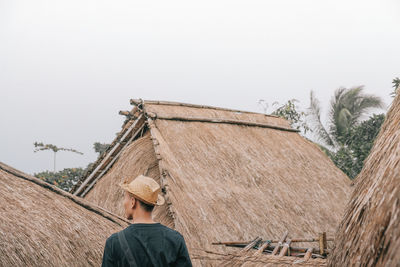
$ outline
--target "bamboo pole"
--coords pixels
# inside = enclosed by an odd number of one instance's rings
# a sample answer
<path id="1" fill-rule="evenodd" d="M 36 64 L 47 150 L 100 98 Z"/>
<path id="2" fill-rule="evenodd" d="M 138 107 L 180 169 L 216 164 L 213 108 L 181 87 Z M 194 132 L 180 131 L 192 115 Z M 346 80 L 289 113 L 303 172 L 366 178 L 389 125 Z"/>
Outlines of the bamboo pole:
<path id="1" fill-rule="evenodd" d="M 215 241 L 217 242 L 212 242 L 212 245 L 232 245 L 239 244 L 237 245 L 243 244 L 247 244 L 252 241 L 223 241 L 225 242 L 219 241 Z M 290 241 L 293 243 L 302 243 L 315 242 L 319 242 L 319 237 L 317 238 L 311 238 L 293 239 Z M 280 242 L 278 241 L 280 240 L 269 240 L 271 244 Z M 327 238 L 326 241 L 334 241 L 334 239 L 332 238 Z"/>
<path id="2" fill-rule="evenodd" d="M 242 249 L 242 251 L 245 251 L 246 252 L 253 248 L 253 247 L 262 240 L 260 239 L 262 238 L 258 237 L 255 239 Z"/>
<path id="3" fill-rule="evenodd" d="M 279 241 L 277 245 L 274 249 L 271 254 L 274 255 L 276 255 L 277 254 L 279 249 L 282 245 L 282 243 L 286 240 L 288 233 L 288 231 L 286 231 L 283 235 Z"/>
<path id="4" fill-rule="evenodd" d="M 324 232 L 319 234 L 319 244 L 320 254 L 325 256 L 326 254 L 325 249 L 327 248 L 326 233 L 327 232 Z"/>
<path id="5" fill-rule="evenodd" d="M 304 257 L 304 261 L 305 261 L 309 260 L 313 252 L 314 248 L 309 248 L 309 250 L 308 248 Z"/>
<path id="6" fill-rule="evenodd" d="M 266 240 L 268 241 L 265 241 L 261 247 L 254 253 L 254 256 L 261 255 L 266 248 L 270 245 L 271 241 L 270 240 Z"/>
<path id="7" fill-rule="evenodd" d="M 279 257 L 285 256 L 287 253 L 289 249 L 291 242 L 290 238 L 283 246 L 283 247 L 280 252 Z"/>
<path id="8" fill-rule="evenodd" d="M 290 250 L 293 252 L 300 253 L 306 253 L 308 248 L 298 247 L 296 247 L 290 246 Z M 245 244 L 241 244 L 227 245 L 226 246 L 232 247 L 243 248 L 247 245 L 249 244 L 247 243 L 243 243 Z M 280 248 L 278 247 L 280 246 L 270 245 L 269 244 L 268 248 L 273 250 L 271 252 L 277 247 Z M 320 254 L 320 252 L 319 248 L 314 248 L 314 252 L 318 254 Z M 325 251 L 328 255 L 331 251 L 329 249 L 325 249 Z M 269 250 L 264 250 L 267 251 Z"/>

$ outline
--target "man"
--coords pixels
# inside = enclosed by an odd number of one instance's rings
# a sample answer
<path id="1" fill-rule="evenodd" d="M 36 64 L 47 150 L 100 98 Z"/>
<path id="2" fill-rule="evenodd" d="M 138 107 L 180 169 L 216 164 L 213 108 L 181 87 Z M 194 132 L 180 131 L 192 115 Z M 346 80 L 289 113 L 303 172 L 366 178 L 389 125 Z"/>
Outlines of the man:
<path id="1" fill-rule="evenodd" d="M 154 206 L 164 204 L 164 199 L 160 194 L 160 187 L 154 179 L 142 175 L 139 176 L 130 183 L 124 183 L 120 185 L 125 191 L 124 203 L 125 215 L 128 220 L 133 220 L 133 224 L 122 231 L 111 235 L 107 240 L 105 246 L 102 265 L 103 267 L 116 266 L 182 266 L 192 266 L 184 239 L 180 233 L 152 220 L 152 213 Z"/>

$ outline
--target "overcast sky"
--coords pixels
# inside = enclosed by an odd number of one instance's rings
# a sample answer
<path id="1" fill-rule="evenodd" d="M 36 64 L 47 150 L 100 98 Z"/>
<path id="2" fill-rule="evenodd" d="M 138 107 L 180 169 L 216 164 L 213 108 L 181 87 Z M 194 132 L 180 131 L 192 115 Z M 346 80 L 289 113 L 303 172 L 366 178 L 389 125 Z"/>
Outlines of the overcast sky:
<path id="1" fill-rule="evenodd" d="M 57 168 L 85 166 L 97 157 L 91 146 L 96 141 L 111 143 L 123 120 L 117 111 L 130 109 L 129 98 L 168 100 L 211 105 L 262 112 L 256 101 L 263 98 L 269 103 L 297 98 L 302 106 L 307 106 L 310 89 L 315 90 L 325 109 L 334 90 L 342 85 L 346 87 L 365 85 L 366 92 L 381 96 L 389 105 L 392 79 L 400 74 L 400 0 L 354 1 L 295 0 L 259 1 L 189 1 L 47 0 L 0 0 L 0 161 L 26 172 L 33 173 L 52 168 L 52 152 L 33 153 L 33 142 L 40 141 L 73 148 L 86 153 L 82 156 L 65 152 L 59 153 Z"/>

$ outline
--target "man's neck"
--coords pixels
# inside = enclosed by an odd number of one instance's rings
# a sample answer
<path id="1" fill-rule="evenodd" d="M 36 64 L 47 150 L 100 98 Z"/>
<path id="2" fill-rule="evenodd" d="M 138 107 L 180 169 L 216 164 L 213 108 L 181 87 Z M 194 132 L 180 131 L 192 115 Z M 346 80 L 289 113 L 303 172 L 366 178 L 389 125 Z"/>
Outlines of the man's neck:
<path id="1" fill-rule="evenodd" d="M 153 219 L 152 218 L 151 213 L 149 214 L 144 213 L 140 214 L 135 214 L 133 217 L 133 224 L 140 223 L 147 224 L 151 224 L 155 223 Z"/>

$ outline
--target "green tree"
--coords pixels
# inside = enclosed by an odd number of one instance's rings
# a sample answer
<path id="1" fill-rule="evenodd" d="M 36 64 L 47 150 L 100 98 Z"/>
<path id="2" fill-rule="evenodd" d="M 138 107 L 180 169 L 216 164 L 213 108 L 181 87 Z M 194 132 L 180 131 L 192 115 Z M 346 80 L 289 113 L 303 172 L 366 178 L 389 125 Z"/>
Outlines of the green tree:
<path id="1" fill-rule="evenodd" d="M 310 98 L 310 105 L 308 114 L 311 122 L 318 139 L 330 147 L 334 150 L 338 150 L 345 142 L 351 127 L 359 124 L 364 116 L 373 108 L 383 108 L 384 104 L 380 97 L 368 94 L 364 94 L 363 90 L 364 90 L 363 86 L 360 86 L 347 89 L 345 88 L 340 88 L 336 90 L 330 104 L 330 108 L 328 116 L 328 124 L 326 128 L 321 121 L 321 111 L 318 99 L 315 96 L 313 91 L 311 91 Z"/>
<path id="2" fill-rule="evenodd" d="M 100 155 L 107 150 L 110 145 L 110 144 L 103 143 L 97 142 L 96 141 L 93 145 L 93 150 L 94 148 L 95 152 L 99 153 Z"/>
<path id="3" fill-rule="evenodd" d="M 56 145 L 50 144 L 44 144 L 41 142 L 36 142 L 34 143 L 35 149 L 34 151 L 35 153 L 39 151 L 50 150 L 54 152 L 54 161 L 53 159 L 54 165 L 54 174 L 56 171 L 56 156 L 57 152 L 62 151 L 67 151 L 83 155 L 83 153 L 76 150 L 75 149 L 58 147 Z"/>
<path id="4" fill-rule="evenodd" d="M 72 188 L 86 172 L 90 167 L 94 163 L 90 163 L 86 168 L 66 168 L 58 172 L 54 171 L 45 171 L 34 174 L 34 176 L 56 186 L 66 191 L 70 191 Z M 38 143 L 35 142 L 35 147 L 37 147 L 36 152 L 42 150 L 52 150 L 55 154 L 59 151 L 69 151 L 80 154 L 82 153 L 73 149 L 61 148 L 56 147 L 55 145 Z M 105 144 L 98 142 L 93 143 L 93 149 L 100 154 L 104 152 L 109 146 L 109 144 Z"/>
<path id="5" fill-rule="evenodd" d="M 337 166 L 352 179 L 356 177 L 360 172 L 363 166 L 365 160 L 368 156 L 375 140 L 385 119 L 385 114 L 380 114 L 378 115 L 374 114 L 367 120 L 351 128 L 346 135 L 345 140 L 345 144 L 341 145 L 337 152 L 328 154 L 336 165 Z"/>
<path id="6" fill-rule="evenodd" d="M 85 173 L 85 169 L 81 168 L 66 168 L 62 170 L 57 172 L 45 171 L 34 174 L 34 176 L 44 181 L 54 185 L 66 191 L 70 191 L 72 188 L 79 180 L 84 174 Z"/>

